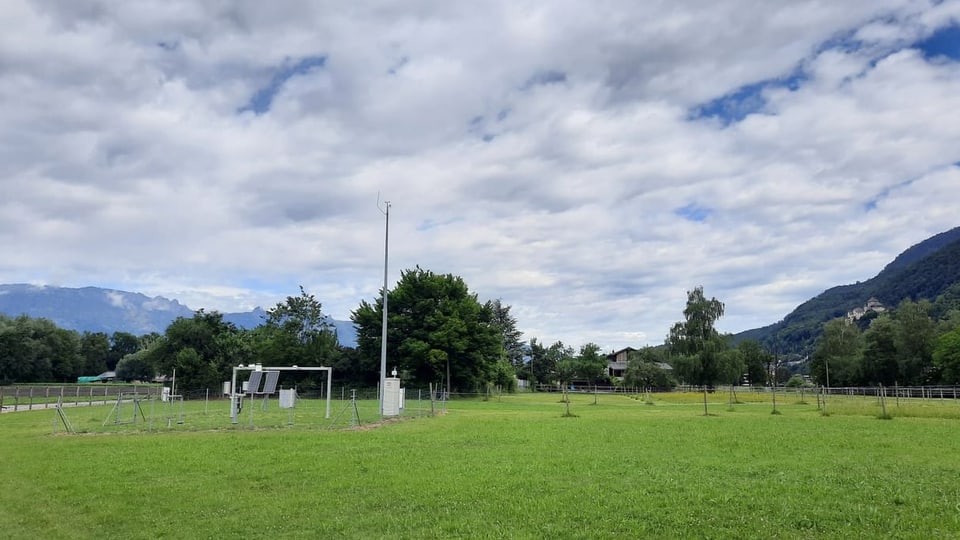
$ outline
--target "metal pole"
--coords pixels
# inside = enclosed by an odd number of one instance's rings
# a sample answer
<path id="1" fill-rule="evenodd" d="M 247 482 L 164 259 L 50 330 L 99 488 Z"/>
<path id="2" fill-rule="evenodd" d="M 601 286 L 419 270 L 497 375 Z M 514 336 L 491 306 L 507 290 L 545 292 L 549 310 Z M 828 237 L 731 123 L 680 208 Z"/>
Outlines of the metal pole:
<path id="1" fill-rule="evenodd" d="M 389 211 L 391 205 L 389 201 L 385 201 L 385 233 L 384 256 L 384 282 L 382 292 L 382 324 L 381 347 L 380 377 L 379 392 L 379 406 L 381 417 L 384 412 L 384 391 L 386 372 L 387 340 L 388 300 L 387 288 L 388 272 L 389 225 Z"/>
<path id="2" fill-rule="evenodd" d="M 332 368 L 327 368 L 327 375 L 326 410 L 326 414 L 325 418 L 329 419 L 331 416 L 331 401 L 332 379 Z"/>
<path id="3" fill-rule="evenodd" d="M 237 401 L 236 385 L 237 383 L 237 373 L 238 367 L 234 367 L 232 371 L 232 378 L 230 390 L 231 422 L 233 424 L 238 424 Z"/>

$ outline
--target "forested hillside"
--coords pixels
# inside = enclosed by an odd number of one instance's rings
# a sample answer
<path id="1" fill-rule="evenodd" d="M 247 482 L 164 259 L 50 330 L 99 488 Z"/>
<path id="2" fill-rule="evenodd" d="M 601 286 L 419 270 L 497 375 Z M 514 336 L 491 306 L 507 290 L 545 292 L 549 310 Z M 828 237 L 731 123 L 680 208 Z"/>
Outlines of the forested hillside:
<path id="1" fill-rule="evenodd" d="M 767 346 L 804 355 L 812 351 L 817 339 L 822 333 L 823 324 L 837 317 L 843 317 L 854 308 L 864 306 L 870 298 L 875 298 L 888 307 L 895 307 L 905 299 L 934 301 L 953 285 L 960 283 L 960 226 L 930 238 L 906 250 L 873 278 L 859 283 L 834 287 L 800 305 L 781 321 L 768 326 L 743 332 L 734 336 L 737 341 L 748 339 L 756 340 Z"/>

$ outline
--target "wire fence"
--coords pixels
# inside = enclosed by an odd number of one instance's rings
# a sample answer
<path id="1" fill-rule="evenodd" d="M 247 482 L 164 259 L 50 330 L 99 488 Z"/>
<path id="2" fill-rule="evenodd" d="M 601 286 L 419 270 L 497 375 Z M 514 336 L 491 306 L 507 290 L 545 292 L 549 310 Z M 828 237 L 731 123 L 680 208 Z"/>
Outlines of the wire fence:
<path id="1" fill-rule="evenodd" d="M 161 396 L 164 386 L 156 384 L 63 384 L 59 385 L 16 385 L 0 386 L 0 412 L 12 412 L 48 408 L 60 402 L 63 406 L 75 407 L 110 404 L 121 394 L 131 399 L 137 396 L 148 398 Z M 895 386 L 873 386 L 841 387 L 813 387 L 807 388 L 785 387 L 737 386 L 736 392 L 751 393 L 809 394 L 815 392 L 819 394 L 873 397 L 881 396 L 921 399 L 956 400 L 960 397 L 960 386 Z M 609 385 L 583 386 L 572 385 L 565 388 L 559 385 L 552 384 L 517 390 L 521 393 L 529 392 L 599 394 L 631 394 L 703 391 L 701 386 L 679 386 L 674 388 L 613 386 Z M 446 389 L 428 388 L 405 388 L 406 400 L 438 402 L 461 398 L 491 398 L 505 394 L 499 388 L 493 387 L 483 392 L 446 392 Z M 345 385 L 332 387 L 330 401 L 349 402 L 352 394 L 357 401 L 377 401 L 379 394 L 377 388 L 359 388 Z M 219 389 L 177 390 L 185 401 L 229 402 L 229 397 Z M 313 387 L 295 388 L 302 399 L 326 399 L 325 387 Z M 708 392 L 726 392 L 729 386 L 708 387 Z"/>
<path id="2" fill-rule="evenodd" d="M 99 432 L 177 430 L 258 429 L 296 426 L 307 429 L 337 429 L 361 427 L 387 421 L 394 417 L 409 418 L 427 417 L 446 412 L 448 395 L 427 389 L 406 389 L 396 414 L 383 415 L 380 410 L 379 393 L 376 388 L 333 387 L 328 396 L 324 387 L 280 388 L 295 397 L 285 403 L 278 392 L 270 395 L 243 395 L 234 401 L 220 389 L 177 390 L 176 396 L 160 385 L 86 384 L 64 385 L 13 385 L 0 387 L 0 410 L 5 413 L 47 410 L 54 411 L 53 432 Z"/>

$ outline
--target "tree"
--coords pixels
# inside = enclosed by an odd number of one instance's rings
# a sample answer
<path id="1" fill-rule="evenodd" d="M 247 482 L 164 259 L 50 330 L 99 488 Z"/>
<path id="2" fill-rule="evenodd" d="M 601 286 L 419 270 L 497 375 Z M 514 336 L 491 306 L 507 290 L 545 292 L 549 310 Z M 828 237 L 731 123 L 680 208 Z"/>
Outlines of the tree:
<path id="1" fill-rule="evenodd" d="M 273 366 L 314 366 L 331 365 L 335 363 L 340 354 L 335 330 L 323 312 L 321 303 L 312 295 L 306 293 L 301 285 L 299 296 L 288 296 L 285 301 L 268 310 L 265 324 L 253 331 L 251 337 L 254 356 L 262 363 Z"/>
<path id="2" fill-rule="evenodd" d="M 719 372 L 720 380 L 730 384 L 730 396 L 729 403 L 731 407 L 738 400 L 735 389 L 743 377 L 745 368 L 744 354 L 739 348 L 726 348 L 720 352 L 719 359 Z"/>
<path id="3" fill-rule="evenodd" d="M 510 313 L 511 306 L 502 303 L 500 299 L 487 301 L 483 307 L 490 313 L 490 322 L 497 330 L 500 336 L 501 344 L 501 352 L 503 356 L 513 367 L 515 372 L 523 368 L 524 354 L 524 344 L 521 340 L 522 333 L 517 328 L 517 321 Z"/>
<path id="4" fill-rule="evenodd" d="M 898 362 L 898 370 L 899 380 L 906 384 L 923 384 L 928 373 L 932 366 L 932 354 L 936 336 L 936 324 L 930 317 L 931 305 L 929 301 L 913 302 L 908 299 L 903 301 L 897 308 L 895 312 L 897 322 L 894 334 L 894 341 Z"/>
<path id="5" fill-rule="evenodd" d="M 123 332 L 114 332 L 110 338 L 111 345 L 110 350 L 110 354 L 107 360 L 107 369 L 114 370 L 120 359 L 141 349 L 141 343 L 139 338 L 131 333 Z"/>
<path id="6" fill-rule="evenodd" d="M 530 346 L 528 368 L 531 375 L 531 383 L 534 389 L 539 384 L 547 384 L 555 380 L 555 373 L 556 367 L 548 354 L 548 348 L 535 337 L 530 339 Z"/>
<path id="7" fill-rule="evenodd" d="M 600 346 L 594 343 L 587 343 L 581 347 L 576 360 L 577 377 L 590 384 L 595 386 L 599 382 L 608 379 L 608 363 L 606 357 L 602 355 Z M 595 405 L 597 401 L 597 395 L 595 391 L 594 396 Z"/>
<path id="8" fill-rule="evenodd" d="M 14 319 L 0 318 L 0 381 L 6 384 L 14 382 L 29 382 L 50 381 L 52 376 L 52 363 L 43 343 L 43 337 L 46 333 L 45 329 L 53 327 L 52 323 L 46 324 L 23 315 Z"/>
<path id="9" fill-rule="evenodd" d="M 222 314 L 215 312 L 207 313 L 201 309 L 191 318 L 179 317 L 170 324 L 161 338 L 157 340 L 149 350 L 148 361 L 155 367 L 157 372 L 172 377 L 175 368 L 178 388 L 193 390 L 208 388 L 218 388 L 222 381 L 230 379 L 233 366 L 246 358 L 238 357 L 238 340 L 235 335 L 240 332 L 234 325 L 223 320 Z"/>
<path id="10" fill-rule="evenodd" d="M 745 373 L 748 383 L 754 386 L 762 386 L 766 380 L 766 367 L 770 353 L 762 347 L 760 343 L 754 340 L 745 340 L 740 342 L 737 346 L 742 355 Z"/>
<path id="11" fill-rule="evenodd" d="M 554 379 L 548 382 L 559 384 L 561 387 L 566 383 L 570 383 L 577 374 L 575 358 L 575 352 L 573 348 L 564 344 L 562 341 L 558 340 L 546 349 L 546 362 L 548 366 L 552 366 L 552 371 Z"/>
<path id="12" fill-rule="evenodd" d="M 80 338 L 80 353 L 83 359 L 81 366 L 81 374 L 91 376 L 98 375 L 108 370 L 107 362 L 110 355 L 110 338 L 106 333 L 98 332 L 84 332 Z"/>
<path id="13" fill-rule="evenodd" d="M 960 384 L 960 328 L 956 329 L 943 335 L 938 338 L 933 354 L 933 361 L 936 368 L 940 371 L 941 381 L 946 384 Z"/>
<path id="14" fill-rule="evenodd" d="M 865 346 L 862 363 L 862 373 L 863 380 L 870 384 L 878 384 L 890 386 L 896 383 L 898 379 L 898 353 L 895 341 L 898 330 L 898 326 L 889 315 L 882 315 L 874 320 L 863 336 Z"/>
<path id="15" fill-rule="evenodd" d="M 858 327 L 844 318 L 836 318 L 826 323 L 810 364 L 811 376 L 818 384 L 841 386 L 859 383 L 862 353 L 862 337 Z"/>
<path id="16" fill-rule="evenodd" d="M 0 382 L 72 382 L 81 374 L 83 359 L 80 353 L 80 337 L 76 332 L 57 327 L 52 321 L 41 318 L 34 319 L 24 315 L 14 319 L 0 318 Z"/>
<path id="17" fill-rule="evenodd" d="M 338 355 L 331 365 L 333 369 L 333 379 L 336 384 L 354 385 L 364 387 L 375 387 L 379 382 L 379 357 L 362 356 L 356 348 L 341 347 Z M 402 374 L 403 379 L 407 377 Z"/>
<path id="18" fill-rule="evenodd" d="M 677 385 L 671 371 L 662 367 L 666 362 L 665 350 L 660 347 L 644 347 L 639 350 L 630 352 L 627 357 L 627 366 L 624 376 L 624 384 L 629 387 L 639 387 L 644 389 L 655 388 L 671 388 Z"/>
<path id="19" fill-rule="evenodd" d="M 118 379 L 126 381 L 138 380 L 141 381 L 151 381 L 155 375 L 155 369 L 150 359 L 149 350 L 140 350 L 136 352 L 125 356 L 117 363 L 116 370 L 116 375 Z"/>
<path id="20" fill-rule="evenodd" d="M 499 387 L 501 391 L 512 392 L 516 391 L 517 381 L 516 372 L 514 367 L 505 357 L 497 360 L 493 368 L 491 376 L 491 383 Z"/>
<path id="21" fill-rule="evenodd" d="M 698 286 L 693 291 L 689 291 L 686 307 L 683 313 L 684 321 L 676 323 L 671 329 L 667 341 L 672 354 L 677 355 L 679 362 L 678 371 L 681 377 L 689 383 L 701 386 L 703 391 L 704 415 L 708 415 L 707 404 L 707 387 L 715 383 L 723 375 L 719 363 L 720 352 L 726 349 L 726 344 L 714 327 L 715 322 L 724 314 L 724 304 L 715 298 L 706 299 L 702 286 Z"/>
<path id="22" fill-rule="evenodd" d="M 502 335 L 493 321 L 492 316 L 469 290 L 462 278 L 449 274 L 440 275 L 418 268 L 402 271 L 400 280 L 388 296 L 388 369 L 394 367 L 411 375 L 408 384 L 421 385 L 443 381 L 448 390 L 479 391 L 494 379 L 494 367 L 502 352 Z M 380 357 L 381 336 L 382 300 L 378 299 L 372 304 L 365 301 L 353 312 L 351 318 L 357 327 L 358 353 L 371 361 Z"/>

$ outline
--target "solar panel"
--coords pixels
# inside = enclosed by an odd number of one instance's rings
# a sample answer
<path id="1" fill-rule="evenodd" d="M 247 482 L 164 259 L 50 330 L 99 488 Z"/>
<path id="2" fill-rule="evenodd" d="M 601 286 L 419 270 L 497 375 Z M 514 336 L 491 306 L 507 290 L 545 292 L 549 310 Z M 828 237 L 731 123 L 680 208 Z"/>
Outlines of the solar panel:
<path id="1" fill-rule="evenodd" d="M 246 392 L 252 395 L 260 393 L 259 390 L 261 383 L 263 373 L 259 371 L 252 371 L 249 378 Z"/>
<path id="2" fill-rule="evenodd" d="M 266 371 L 266 379 L 262 393 L 268 395 L 273 394 L 276 390 L 278 380 L 280 373 L 279 371 Z"/>

